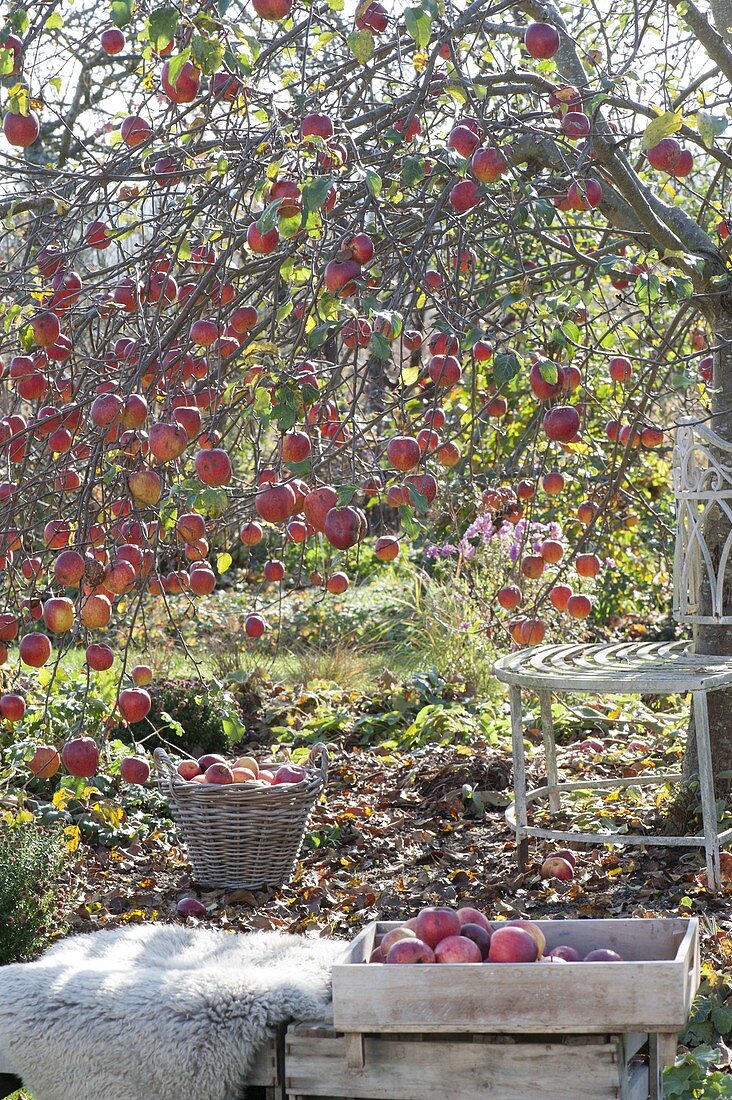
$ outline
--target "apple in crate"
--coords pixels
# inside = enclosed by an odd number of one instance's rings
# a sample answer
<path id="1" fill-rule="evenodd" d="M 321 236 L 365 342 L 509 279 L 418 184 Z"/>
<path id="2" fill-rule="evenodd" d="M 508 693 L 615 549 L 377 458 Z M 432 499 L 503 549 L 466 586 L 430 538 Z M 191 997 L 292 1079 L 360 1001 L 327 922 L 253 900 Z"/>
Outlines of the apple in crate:
<path id="1" fill-rule="evenodd" d="M 489 934 L 493 928 L 487 918 L 478 910 L 474 907 L 466 906 L 457 910 L 457 915 L 460 921 L 461 926 L 466 924 L 482 926 Z"/>
<path id="2" fill-rule="evenodd" d="M 434 949 L 435 961 L 441 963 L 463 964 L 468 963 L 480 963 L 484 960 L 481 951 L 478 945 L 464 935 L 453 935 L 442 939 Z"/>
<path id="3" fill-rule="evenodd" d="M 575 949 L 568 945 L 559 945 L 548 952 L 548 957 L 553 958 L 560 958 L 567 962 L 577 962 L 581 961 L 581 956 Z"/>
<path id="4" fill-rule="evenodd" d="M 232 771 L 225 762 L 215 762 L 208 766 L 204 774 L 206 784 L 226 785 L 234 782 Z"/>
<path id="5" fill-rule="evenodd" d="M 446 907 L 428 907 L 420 911 L 416 919 L 415 930 L 417 938 L 434 949 L 440 941 L 450 936 L 460 935 L 461 923 L 456 911 Z"/>
<path id="6" fill-rule="evenodd" d="M 226 764 L 227 762 L 223 756 L 216 754 L 207 754 L 198 758 L 198 765 L 202 773 L 205 773 L 208 768 L 215 763 Z"/>
<path id="7" fill-rule="evenodd" d="M 398 941 L 390 948 L 385 960 L 387 964 L 426 964 L 435 962 L 435 955 L 432 949 L 424 942 L 416 938 L 406 938 Z"/>
<path id="8" fill-rule="evenodd" d="M 274 776 L 273 784 L 277 785 L 285 783 L 298 783 L 302 781 L 306 778 L 306 770 L 298 765 L 288 764 L 283 764 L 278 769 Z"/>
<path id="9" fill-rule="evenodd" d="M 544 955 L 546 947 L 546 941 L 543 933 L 537 924 L 527 920 L 517 919 L 506 922 L 508 925 L 522 929 L 530 934 L 536 941 L 539 957 Z"/>
<path id="10" fill-rule="evenodd" d="M 476 944 L 481 953 L 483 961 L 488 957 L 491 938 L 491 932 L 486 930 L 483 926 L 476 923 L 468 923 L 462 925 L 460 935 L 462 937 L 467 938 Z"/>
<path id="11" fill-rule="evenodd" d="M 489 963 L 526 963 L 535 962 L 540 955 L 535 938 L 523 928 L 512 924 L 506 923 L 495 930 L 491 937 L 488 959 Z"/>
<path id="12" fill-rule="evenodd" d="M 270 770 L 265 769 L 259 771 L 258 776 L 259 781 L 269 785 L 273 785 L 275 777 L 275 773 Z"/>
<path id="13" fill-rule="evenodd" d="M 584 962 L 618 962 L 622 961 L 621 956 L 615 952 L 609 949 L 595 949 L 587 954 L 584 959 Z"/>
<path id="14" fill-rule="evenodd" d="M 252 772 L 255 778 L 259 775 L 259 767 L 255 758 L 251 756 L 242 756 L 235 760 L 233 764 L 233 769 L 246 769 Z"/>
<path id="15" fill-rule="evenodd" d="M 384 935 L 379 946 L 384 956 L 386 955 L 393 944 L 404 939 L 415 939 L 416 935 L 412 930 L 401 925 L 400 927 L 392 929 Z"/>
<path id="16" fill-rule="evenodd" d="M 194 760 L 183 760 L 177 767 L 177 773 L 184 780 L 189 781 L 202 774 L 198 763 Z"/>

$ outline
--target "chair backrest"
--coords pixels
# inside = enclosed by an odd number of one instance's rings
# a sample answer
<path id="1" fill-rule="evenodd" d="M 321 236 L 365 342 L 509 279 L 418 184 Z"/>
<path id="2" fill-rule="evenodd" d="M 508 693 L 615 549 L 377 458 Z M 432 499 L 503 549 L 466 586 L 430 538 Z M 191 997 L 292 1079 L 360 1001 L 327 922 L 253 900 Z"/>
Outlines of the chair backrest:
<path id="1" fill-rule="evenodd" d="M 687 419 L 678 422 L 675 443 L 673 472 L 677 519 L 674 565 L 674 590 L 673 613 L 678 621 L 691 624 L 732 624 L 732 445 L 704 424 Z"/>

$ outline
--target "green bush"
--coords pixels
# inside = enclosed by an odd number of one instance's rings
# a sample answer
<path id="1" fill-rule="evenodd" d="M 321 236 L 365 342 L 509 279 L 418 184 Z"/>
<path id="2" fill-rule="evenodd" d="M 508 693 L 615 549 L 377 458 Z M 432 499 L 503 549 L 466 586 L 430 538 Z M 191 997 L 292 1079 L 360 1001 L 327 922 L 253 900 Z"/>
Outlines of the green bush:
<path id="1" fill-rule="evenodd" d="M 26 960 L 36 954 L 47 944 L 52 926 L 58 930 L 59 924 L 57 917 L 62 890 L 60 879 L 65 860 L 65 853 L 58 834 L 49 832 L 34 825 L 26 825 L 0 828 L 0 965 Z"/>
<path id="2" fill-rule="evenodd" d="M 226 752 L 230 739 L 227 733 L 236 720 L 231 713 L 231 700 L 220 690 L 207 688 L 200 680 L 170 680 L 157 683 L 149 688 L 152 703 L 151 710 L 145 719 L 128 727 L 119 727 L 113 734 L 126 743 L 143 743 L 149 751 L 159 746 L 196 756 L 206 753 Z"/>

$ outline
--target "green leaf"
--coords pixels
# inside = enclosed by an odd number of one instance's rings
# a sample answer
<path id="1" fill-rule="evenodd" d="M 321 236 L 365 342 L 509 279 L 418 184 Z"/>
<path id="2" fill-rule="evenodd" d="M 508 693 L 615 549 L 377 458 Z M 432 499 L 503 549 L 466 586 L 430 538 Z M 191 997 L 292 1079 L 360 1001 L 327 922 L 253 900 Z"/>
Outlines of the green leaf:
<path id="1" fill-rule="evenodd" d="M 405 9 L 404 15 L 407 32 L 421 50 L 429 44 L 431 36 L 432 20 L 431 15 L 421 7 L 411 7 Z"/>
<path id="2" fill-rule="evenodd" d="M 332 179 L 328 176 L 316 177 L 303 184 L 301 189 L 304 211 L 309 212 L 319 210 L 325 201 L 332 184 Z"/>
<path id="3" fill-rule="evenodd" d="M 636 279 L 634 286 L 635 297 L 638 304 L 647 308 L 651 305 L 658 302 L 661 296 L 661 286 L 659 278 L 655 275 L 646 273 L 641 273 Z"/>
<path id="4" fill-rule="evenodd" d="M 223 43 L 215 39 L 195 34 L 192 39 L 192 61 L 205 75 L 212 75 L 220 69 L 224 57 L 225 47 Z"/>
<path id="5" fill-rule="evenodd" d="M 518 358 L 514 352 L 502 352 L 495 355 L 493 362 L 493 372 L 495 380 L 499 385 L 503 384 L 509 381 L 518 374 L 521 368 L 521 364 Z"/>
<path id="6" fill-rule="evenodd" d="M 130 24 L 132 17 L 132 0 L 112 0 L 110 7 L 110 17 L 115 26 L 121 29 Z"/>
<path id="7" fill-rule="evenodd" d="M 559 377 L 558 368 L 556 364 L 550 360 L 545 360 L 540 363 L 539 370 L 542 377 L 548 384 L 555 385 L 558 381 Z"/>
<path id="8" fill-rule="evenodd" d="M 641 145 L 643 152 L 656 145 L 663 139 L 677 132 L 684 122 L 681 111 L 672 111 L 661 114 L 650 122 L 642 135 Z"/>
<path id="9" fill-rule="evenodd" d="M 389 359 L 391 354 L 391 345 L 389 340 L 381 334 L 376 332 L 372 332 L 369 343 L 369 348 L 377 358 L 384 360 Z"/>
<path id="10" fill-rule="evenodd" d="M 308 342 L 309 347 L 314 348 L 320 347 L 328 338 L 331 333 L 334 329 L 339 327 L 337 322 L 326 322 L 317 326 L 309 333 Z"/>
<path id="11" fill-rule="evenodd" d="M 412 187 L 425 179 L 425 162 L 424 157 L 417 155 L 413 155 L 404 158 L 400 175 L 402 182 L 405 187 Z"/>
<path id="12" fill-rule="evenodd" d="M 356 485 L 352 484 L 347 484 L 337 488 L 337 506 L 345 506 L 351 503 L 357 493 L 358 489 Z"/>
<path id="13" fill-rule="evenodd" d="M 278 199 L 267 206 L 258 220 L 257 225 L 261 233 L 265 233 L 278 226 L 279 218 L 279 209 L 283 199 Z"/>
<path id="14" fill-rule="evenodd" d="M 373 57 L 375 45 L 373 36 L 369 30 L 364 29 L 351 32 L 347 37 L 347 43 L 350 50 L 353 55 L 360 64 L 364 65 Z"/>
<path id="15" fill-rule="evenodd" d="M 45 23 L 45 28 L 49 30 L 55 30 L 62 29 L 64 22 L 63 16 L 57 11 L 51 13 Z"/>
<path id="16" fill-rule="evenodd" d="M 218 553 L 216 560 L 216 567 L 219 574 L 222 574 L 228 570 L 232 564 L 233 558 L 229 552 Z"/>
<path id="17" fill-rule="evenodd" d="M 12 73 L 14 66 L 14 55 L 12 50 L 5 48 L 0 48 L 0 76 L 6 76 Z"/>
<path id="18" fill-rule="evenodd" d="M 381 177 L 378 172 L 370 168 L 365 168 L 365 175 L 366 185 L 370 194 L 375 198 L 380 194 L 383 186 Z"/>
<path id="19" fill-rule="evenodd" d="M 168 81 L 174 88 L 185 65 L 190 59 L 191 52 L 188 47 L 176 55 L 169 58 L 168 63 Z"/>
<path id="20" fill-rule="evenodd" d="M 276 402 L 272 409 L 272 415 L 279 428 L 284 431 L 294 426 L 298 417 L 298 396 L 294 390 L 286 385 L 276 389 Z"/>
<path id="21" fill-rule="evenodd" d="M 146 22 L 146 35 L 155 51 L 164 48 L 174 37 L 177 28 L 179 17 L 178 9 L 171 6 L 163 6 L 152 11 Z"/>
<path id="22" fill-rule="evenodd" d="M 29 18 L 26 9 L 20 7 L 15 10 L 8 13 L 6 17 L 7 22 L 12 28 L 16 32 L 20 35 L 24 35 L 28 29 L 29 23 Z"/>
<path id="23" fill-rule="evenodd" d="M 718 116 L 714 116 L 708 112 L 700 110 L 697 117 L 697 126 L 699 134 L 704 144 L 707 148 L 711 148 L 714 143 L 715 138 L 724 133 L 727 128 L 728 123 L 726 118 Z"/>

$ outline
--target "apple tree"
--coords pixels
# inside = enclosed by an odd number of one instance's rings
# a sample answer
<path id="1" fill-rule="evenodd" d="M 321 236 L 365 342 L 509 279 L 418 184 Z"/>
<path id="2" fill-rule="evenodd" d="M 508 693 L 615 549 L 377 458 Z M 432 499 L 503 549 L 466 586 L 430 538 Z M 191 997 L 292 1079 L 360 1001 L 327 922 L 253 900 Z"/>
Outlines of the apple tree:
<path id="1" fill-rule="evenodd" d="M 328 594 L 348 588 L 348 564 L 366 540 L 387 563 L 446 515 L 513 527 L 520 532 L 514 581 L 498 593 L 505 640 L 527 645 L 588 618 L 592 600 L 568 581 L 596 576 L 608 537 L 655 504 L 637 470 L 668 476 L 669 430 L 680 409 L 712 417 L 716 430 L 732 441 L 732 308 L 728 291 L 726 131 L 732 54 L 725 11 L 707 13 L 688 0 L 583 8 L 561 3 L 418 3 L 391 11 L 375 0 L 347 9 L 342 0 L 225 0 L 172 4 L 119 0 L 104 5 L 11 3 L 0 36 L 4 141 L 0 179 L 0 335 L 1 577 L 0 655 L 9 669 L 57 662 L 69 646 L 85 645 L 89 671 L 127 662 L 103 640 L 111 621 L 123 621 L 132 639 L 150 600 L 163 601 L 170 614 L 213 591 L 235 540 L 248 553 L 266 543 L 265 583 L 244 626 L 255 645 L 285 574 L 282 549 L 317 547 L 321 562 L 308 579 Z M 719 692 L 710 713 L 719 770 L 732 765 L 732 738 Z M 134 722 L 150 707 L 145 687 L 121 683 L 120 714 Z M 569 539 L 532 545 L 532 522 L 559 518 Z M 698 634 L 704 652 L 730 653 L 731 631 L 711 626 Z"/>

